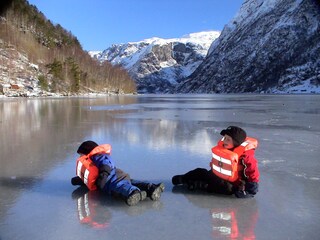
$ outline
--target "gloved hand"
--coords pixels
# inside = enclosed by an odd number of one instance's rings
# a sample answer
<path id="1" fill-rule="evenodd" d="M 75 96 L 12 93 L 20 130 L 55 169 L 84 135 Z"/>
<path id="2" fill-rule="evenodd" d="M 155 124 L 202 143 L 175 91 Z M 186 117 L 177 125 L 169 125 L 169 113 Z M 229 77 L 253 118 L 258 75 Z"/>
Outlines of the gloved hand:
<path id="1" fill-rule="evenodd" d="M 238 198 L 251 198 L 255 196 L 247 192 L 242 190 L 239 190 L 235 192 L 235 196 Z"/>
<path id="2" fill-rule="evenodd" d="M 241 191 L 245 191 L 245 181 L 244 180 L 240 180 L 239 183 L 238 189 L 236 190 Z"/>
<path id="3" fill-rule="evenodd" d="M 77 177 L 73 177 L 71 180 L 71 184 L 74 185 L 81 185 L 79 186 L 85 185 L 81 179 L 80 177 L 76 176 Z"/>
<path id="4" fill-rule="evenodd" d="M 258 191 L 258 183 L 254 182 L 246 182 L 242 180 L 241 180 L 238 188 L 235 192 L 235 196 L 238 198 L 249 198 L 254 197 L 254 196 Z"/>

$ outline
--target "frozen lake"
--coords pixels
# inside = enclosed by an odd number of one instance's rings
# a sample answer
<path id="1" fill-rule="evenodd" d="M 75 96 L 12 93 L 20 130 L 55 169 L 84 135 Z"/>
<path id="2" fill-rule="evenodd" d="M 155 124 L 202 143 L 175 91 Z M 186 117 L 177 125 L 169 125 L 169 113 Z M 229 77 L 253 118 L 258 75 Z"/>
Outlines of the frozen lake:
<path id="1" fill-rule="evenodd" d="M 151 239 L 155 240 L 176 239 L 320 239 L 320 233 L 320 120 L 320 95 L 144 95 L 130 96 L 34 99 L 0 99 L 0 163 L 0 240 L 30 239 L 35 240 L 78 239 L 131 239 Z M 260 191 L 254 199 L 237 199 L 233 197 L 192 192 L 171 186 L 171 177 L 198 167 L 210 168 L 211 148 L 220 138 L 219 131 L 230 125 L 237 125 L 244 128 L 248 135 L 259 139 L 259 146 L 256 152 L 261 175 Z M 70 184 L 70 178 L 75 175 L 76 150 L 81 142 L 89 139 L 93 140 L 100 144 L 109 142 L 113 147 L 113 157 L 118 167 L 129 173 L 135 179 L 166 183 L 166 188 L 159 202 L 148 200 L 130 208 L 123 202 L 97 193 L 81 194 L 78 189 Z"/>

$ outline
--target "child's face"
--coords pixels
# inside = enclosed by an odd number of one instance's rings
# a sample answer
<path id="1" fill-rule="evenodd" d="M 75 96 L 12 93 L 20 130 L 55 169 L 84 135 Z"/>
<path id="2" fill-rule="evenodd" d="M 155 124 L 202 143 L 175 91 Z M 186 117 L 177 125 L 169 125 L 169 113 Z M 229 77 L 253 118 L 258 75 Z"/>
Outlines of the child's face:
<path id="1" fill-rule="evenodd" d="M 231 137 L 227 135 L 224 135 L 223 143 L 223 147 L 227 149 L 231 149 L 235 147 L 234 146 L 233 141 Z"/>

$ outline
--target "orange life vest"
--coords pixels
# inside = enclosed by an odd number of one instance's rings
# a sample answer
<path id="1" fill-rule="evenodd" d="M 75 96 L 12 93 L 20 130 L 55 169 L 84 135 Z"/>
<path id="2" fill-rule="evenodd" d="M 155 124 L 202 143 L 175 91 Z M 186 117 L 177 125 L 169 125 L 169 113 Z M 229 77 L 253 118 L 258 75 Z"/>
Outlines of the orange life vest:
<path id="1" fill-rule="evenodd" d="M 255 149 L 258 145 L 258 140 L 250 137 L 247 137 L 243 143 L 232 151 L 229 150 L 223 147 L 223 138 L 218 142 L 217 146 L 212 148 L 212 159 L 210 165 L 212 170 L 214 174 L 221 178 L 230 182 L 234 182 L 238 180 L 239 176 L 239 172 L 243 170 L 243 166 L 239 159 L 240 156 L 246 151 L 251 149 Z"/>
<path id="2" fill-rule="evenodd" d="M 99 175 L 99 170 L 95 165 L 90 158 L 93 155 L 100 153 L 105 153 L 110 155 L 111 153 L 111 145 L 107 144 L 102 145 L 98 146 L 91 151 L 88 155 L 84 155 L 78 158 L 76 164 L 76 175 L 80 177 L 90 190 L 97 190 L 96 181 Z"/>

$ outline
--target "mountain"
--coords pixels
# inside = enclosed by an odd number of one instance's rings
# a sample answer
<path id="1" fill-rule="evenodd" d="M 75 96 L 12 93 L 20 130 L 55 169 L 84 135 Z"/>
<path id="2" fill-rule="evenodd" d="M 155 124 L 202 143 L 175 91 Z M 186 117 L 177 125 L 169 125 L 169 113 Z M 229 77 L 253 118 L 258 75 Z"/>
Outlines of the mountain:
<path id="1" fill-rule="evenodd" d="M 180 38 L 164 39 L 155 37 L 137 42 L 132 42 L 124 44 L 115 44 L 103 51 L 92 51 L 88 54 L 102 62 L 109 61 L 113 65 L 120 65 L 128 71 L 130 76 L 134 79 L 137 85 L 137 89 L 139 93 L 157 93 L 170 92 L 178 82 L 187 77 L 202 63 L 212 42 L 219 37 L 220 32 L 214 31 L 202 32 L 189 34 Z"/>
<path id="2" fill-rule="evenodd" d="M 196 70 L 186 79 L 178 84 L 175 91 L 179 93 L 243 93 L 247 92 L 262 93 L 320 93 L 320 12 L 319 1 L 315 0 L 245 0 L 237 15 L 225 26 L 219 38 L 212 44 L 206 57 Z"/>
<path id="3" fill-rule="evenodd" d="M 117 67 L 113 67 L 110 63 L 106 62 L 102 64 L 92 58 L 87 52 L 83 50 L 79 41 L 72 33 L 66 30 L 59 24 L 55 25 L 42 14 L 35 6 L 31 5 L 25 0 L 1 0 L 0 8 L 0 96 L 37 96 L 60 95 L 75 95 L 92 92 L 97 93 L 136 93 L 136 85 L 124 69 Z"/>

